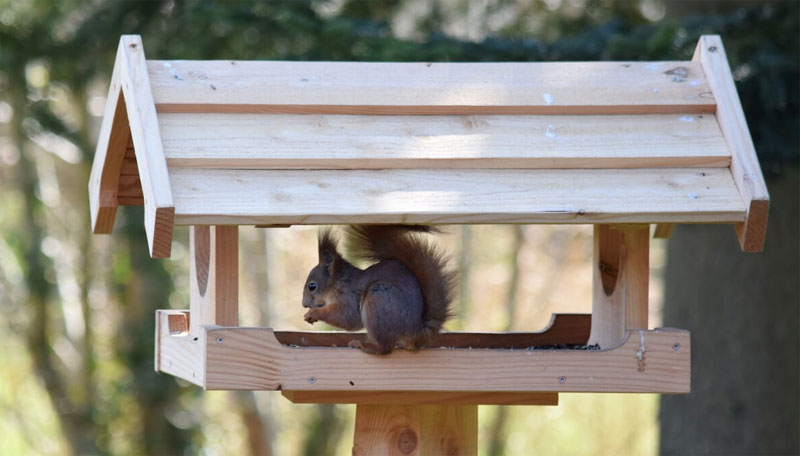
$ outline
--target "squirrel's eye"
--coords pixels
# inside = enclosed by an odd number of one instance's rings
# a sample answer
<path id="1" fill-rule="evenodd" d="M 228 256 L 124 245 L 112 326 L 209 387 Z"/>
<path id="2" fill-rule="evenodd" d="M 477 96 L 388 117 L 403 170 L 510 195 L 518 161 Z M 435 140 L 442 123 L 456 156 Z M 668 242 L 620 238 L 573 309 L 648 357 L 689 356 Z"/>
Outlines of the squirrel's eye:
<path id="1" fill-rule="evenodd" d="M 313 291 L 316 290 L 317 286 L 316 282 L 312 282 L 314 281 L 308 283 L 308 289 L 309 291 Z"/>

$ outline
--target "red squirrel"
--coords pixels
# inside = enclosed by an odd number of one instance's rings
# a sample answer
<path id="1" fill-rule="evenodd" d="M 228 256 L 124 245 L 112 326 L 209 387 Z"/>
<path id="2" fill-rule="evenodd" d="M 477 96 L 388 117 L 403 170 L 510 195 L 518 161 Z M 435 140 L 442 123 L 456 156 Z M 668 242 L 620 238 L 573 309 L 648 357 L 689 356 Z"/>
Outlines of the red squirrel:
<path id="1" fill-rule="evenodd" d="M 426 240 L 421 233 L 439 232 L 436 228 L 418 225 L 354 225 L 345 229 L 345 243 L 348 253 L 357 258 L 376 262 L 363 270 L 346 261 L 338 251 L 336 239 L 330 229 L 320 231 L 318 242 L 319 263 L 311 270 L 305 284 L 302 306 L 310 309 L 304 315 L 305 321 L 311 324 L 319 320 L 349 331 L 365 328 L 367 333 L 364 341 L 354 340 L 348 345 L 371 354 L 387 354 L 397 347 L 417 351 L 439 332 L 443 324 L 451 315 L 450 306 L 454 295 L 455 273 L 449 269 L 447 257 Z"/>

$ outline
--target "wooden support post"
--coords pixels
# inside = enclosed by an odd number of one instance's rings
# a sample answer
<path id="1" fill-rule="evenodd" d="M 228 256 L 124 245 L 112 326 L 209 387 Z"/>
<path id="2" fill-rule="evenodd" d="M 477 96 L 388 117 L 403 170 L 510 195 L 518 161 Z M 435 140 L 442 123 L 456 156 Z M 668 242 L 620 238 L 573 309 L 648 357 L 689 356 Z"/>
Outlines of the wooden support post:
<path id="1" fill-rule="evenodd" d="M 199 326 L 205 325 L 238 326 L 238 226 L 212 226 L 202 225 L 190 227 L 190 333 L 196 336 Z"/>
<path id="2" fill-rule="evenodd" d="M 353 455 L 371 455 L 375 454 L 408 456 L 413 455 L 477 455 L 477 405 L 364 405 L 357 405 Z"/>
<path id="3" fill-rule="evenodd" d="M 605 350 L 623 342 L 626 329 L 648 329 L 649 242 L 649 225 L 595 225 L 594 236 L 593 306 L 591 330 L 588 345 L 597 344 Z"/>

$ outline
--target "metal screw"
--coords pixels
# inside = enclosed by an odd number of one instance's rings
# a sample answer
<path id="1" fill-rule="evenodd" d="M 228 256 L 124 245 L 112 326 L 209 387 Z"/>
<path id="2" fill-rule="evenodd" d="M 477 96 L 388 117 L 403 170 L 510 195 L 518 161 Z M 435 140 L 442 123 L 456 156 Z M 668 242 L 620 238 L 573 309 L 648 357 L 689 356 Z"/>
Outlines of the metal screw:
<path id="1" fill-rule="evenodd" d="M 316 378 L 312 376 L 313 377 L 309 377 L 308 381 L 310 382 L 308 383 L 314 384 L 316 382 Z"/>
<path id="2" fill-rule="evenodd" d="M 134 49 L 138 46 L 137 45 L 136 43 L 132 43 L 128 46 L 132 49 Z"/>
<path id="3" fill-rule="evenodd" d="M 716 46 L 712 46 L 708 48 L 709 52 L 713 52 L 712 53 L 717 51 L 717 47 Z"/>
<path id="4" fill-rule="evenodd" d="M 674 351 L 679 351 L 680 347 L 680 344 L 678 343 L 674 343 L 672 347 Z"/>
<path id="5" fill-rule="evenodd" d="M 218 344 L 222 344 L 223 343 L 223 339 L 224 338 L 221 337 L 217 338 L 217 342 Z"/>
<path id="6" fill-rule="evenodd" d="M 566 377 L 562 376 L 561 376 L 559 377 L 558 378 L 558 382 L 562 384 L 566 382 Z"/>

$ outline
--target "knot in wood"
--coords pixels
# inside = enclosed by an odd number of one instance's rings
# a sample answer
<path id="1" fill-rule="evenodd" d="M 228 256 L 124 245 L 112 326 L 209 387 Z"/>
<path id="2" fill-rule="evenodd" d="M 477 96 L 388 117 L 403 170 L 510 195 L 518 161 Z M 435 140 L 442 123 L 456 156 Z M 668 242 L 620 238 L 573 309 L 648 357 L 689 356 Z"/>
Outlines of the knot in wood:
<path id="1" fill-rule="evenodd" d="M 601 275 L 601 280 L 603 288 L 604 293 L 608 296 L 612 295 L 615 289 L 618 277 L 619 271 L 617 267 L 613 266 L 608 263 L 601 261 L 598 265 L 599 270 Z"/>
<path id="2" fill-rule="evenodd" d="M 210 228 L 207 226 L 197 226 L 194 231 L 194 242 L 196 279 L 198 288 L 199 295 L 202 297 L 206 295 L 209 274 L 210 262 Z"/>
<path id="3" fill-rule="evenodd" d="M 418 438 L 416 434 L 413 430 L 409 428 L 405 428 L 398 436 L 397 441 L 397 447 L 401 454 L 410 454 L 416 450 L 418 441 Z"/>

